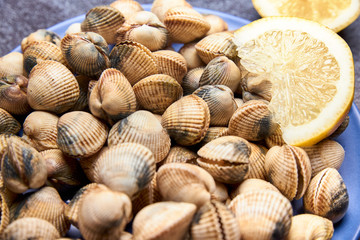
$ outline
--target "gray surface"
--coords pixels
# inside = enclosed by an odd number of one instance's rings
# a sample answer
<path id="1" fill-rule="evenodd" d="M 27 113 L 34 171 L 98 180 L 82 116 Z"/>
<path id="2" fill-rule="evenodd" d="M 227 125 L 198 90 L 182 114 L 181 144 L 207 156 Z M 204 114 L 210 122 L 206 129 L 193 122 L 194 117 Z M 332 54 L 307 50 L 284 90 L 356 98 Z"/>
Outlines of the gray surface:
<path id="1" fill-rule="evenodd" d="M 0 56 L 4 55 L 16 47 L 24 37 L 40 28 L 47 28 L 57 23 L 65 20 L 85 13 L 93 7 L 99 5 L 109 4 L 114 0 L 21 0 L 0 0 L 0 14 L 1 18 L 0 27 Z M 250 20 L 254 20 L 260 17 L 252 6 L 251 0 L 227 0 L 223 1 L 213 0 L 188 0 L 189 3 L 196 7 L 201 7 L 224 12 Z M 339 33 L 348 43 L 354 55 L 356 79 L 355 102 L 359 108 L 360 104 L 360 40 L 360 17 L 354 23 L 344 30 Z M 152 0 L 139 0 L 140 3 L 152 3 Z"/>

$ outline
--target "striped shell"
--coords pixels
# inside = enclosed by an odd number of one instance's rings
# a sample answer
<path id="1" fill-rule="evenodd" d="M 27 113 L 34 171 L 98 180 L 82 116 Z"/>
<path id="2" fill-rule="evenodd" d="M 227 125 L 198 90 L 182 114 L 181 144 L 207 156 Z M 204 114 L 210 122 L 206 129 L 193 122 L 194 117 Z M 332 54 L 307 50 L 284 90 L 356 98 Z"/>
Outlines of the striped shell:
<path id="1" fill-rule="evenodd" d="M 7 227 L 10 221 L 10 217 L 9 204 L 11 204 L 8 200 L 7 193 L 10 191 L 5 192 L 2 180 L 2 177 L 0 177 L 1 182 L 0 199 L 0 237 L 3 233 L 3 232 Z"/>
<path id="2" fill-rule="evenodd" d="M 249 158 L 249 169 L 248 174 L 246 177 L 246 179 L 252 178 L 256 178 L 265 180 L 266 178 L 265 163 L 265 157 L 268 150 L 264 147 L 263 146 L 252 143 L 250 143 L 251 149 L 251 154 Z"/>
<path id="3" fill-rule="evenodd" d="M 192 6 L 185 0 L 175 0 L 177 1 L 171 0 L 154 0 L 152 5 L 151 12 L 153 12 L 158 17 L 161 22 L 164 22 L 165 15 L 168 10 L 175 7 L 187 7 L 191 8 Z"/>
<path id="4" fill-rule="evenodd" d="M 203 139 L 199 144 L 202 146 L 203 146 L 213 140 L 223 136 L 227 136 L 228 134 L 228 128 L 226 127 L 209 127 L 209 128 L 206 133 L 205 137 Z"/>
<path id="5" fill-rule="evenodd" d="M 211 196 L 211 200 L 215 200 L 224 203 L 229 199 L 228 190 L 226 185 L 220 182 L 216 181 L 215 180 L 216 188 L 214 192 L 213 192 Z"/>
<path id="6" fill-rule="evenodd" d="M 21 124 L 9 113 L 5 110 L 1 108 L 0 109 L 0 134 L 3 133 L 11 133 L 15 134 L 18 133 L 21 128 Z"/>
<path id="7" fill-rule="evenodd" d="M 182 55 L 176 52 L 169 50 L 158 50 L 160 51 L 153 52 L 153 56 L 155 57 L 158 68 L 159 73 L 168 75 L 174 78 L 181 84 L 183 78 L 187 72 L 186 60 L 185 59 Z"/>
<path id="8" fill-rule="evenodd" d="M 200 87 L 200 80 L 201 76 L 203 73 L 205 68 L 203 67 L 200 67 L 192 69 L 184 76 L 182 83 L 183 91 L 184 91 L 184 95 L 188 95 L 193 93 L 194 91 Z"/>
<path id="9" fill-rule="evenodd" d="M 9 76 L 14 75 L 23 75 L 24 71 L 23 70 L 23 54 L 18 52 L 12 52 L 8 54 L 1 57 L 0 58 L 0 78 Z"/>
<path id="10" fill-rule="evenodd" d="M 160 161 L 161 165 L 169 163 L 181 162 L 184 163 L 189 163 L 198 164 L 196 163 L 196 159 L 198 156 L 196 153 L 184 147 L 180 146 L 174 146 L 172 147 L 171 147 L 169 152 L 165 159 L 161 162 Z"/>
<path id="11" fill-rule="evenodd" d="M 214 33 L 223 32 L 228 30 L 228 25 L 226 21 L 224 20 L 219 16 L 211 14 L 203 14 L 203 15 L 206 20 L 210 25 L 211 27 L 209 31 L 208 30 L 207 35 L 213 34 Z"/>
<path id="12" fill-rule="evenodd" d="M 109 146 L 103 146 L 99 151 L 89 157 L 81 158 L 79 162 L 85 174 L 90 181 L 91 182 L 95 182 L 93 183 L 99 182 L 99 177 L 97 172 L 95 171 L 94 166 L 94 165 L 102 155 L 103 153 L 107 151 L 108 147 Z"/>
<path id="13" fill-rule="evenodd" d="M 244 180 L 240 185 L 233 190 L 231 191 L 230 195 L 231 199 L 232 199 L 241 194 L 243 194 L 247 192 L 257 191 L 261 191 L 270 190 L 280 193 L 280 191 L 273 185 L 267 181 L 260 179 L 253 178 L 249 178 L 249 179 Z"/>
<path id="14" fill-rule="evenodd" d="M 38 30 L 30 34 L 22 40 L 21 45 L 22 52 L 24 52 L 28 45 L 35 41 L 46 41 L 51 43 L 57 46 L 60 46 L 60 43 L 61 39 L 59 35 L 52 31 L 51 31 L 44 29 L 38 29 Z"/>
<path id="15" fill-rule="evenodd" d="M 271 134 L 265 138 L 265 141 L 268 148 L 270 148 L 274 146 L 281 146 L 285 144 L 286 144 L 282 137 L 282 132 L 279 124 L 275 129 L 275 131 Z"/>
<path id="16" fill-rule="evenodd" d="M 154 113 L 161 114 L 173 103 L 181 98 L 183 94 L 182 86 L 172 77 L 164 74 L 156 74 L 145 78 L 136 83 L 133 87 L 136 97 L 140 104 L 143 108 L 150 111 Z"/>
<path id="17" fill-rule="evenodd" d="M 59 148 L 67 155 L 74 157 L 87 157 L 92 155 L 99 151 L 106 141 L 107 135 L 107 128 L 105 124 L 99 120 L 89 113 L 80 111 L 73 111 L 63 115 L 59 118 L 57 128 L 58 132 L 57 139 L 57 144 Z"/>
<path id="18" fill-rule="evenodd" d="M 237 106 L 237 108 L 238 108 L 245 103 L 244 102 L 241 98 L 234 98 L 235 102 Z"/>
<path id="19" fill-rule="evenodd" d="M 143 6 L 142 8 L 141 4 L 136 1 L 132 0 L 116 0 L 110 4 L 110 6 L 117 9 L 122 13 L 126 20 L 127 19 L 128 19 L 137 12 L 142 11 L 143 11 Z"/>
<path id="20" fill-rule="evenodd" d="M 205 64 L 201 59 L 197 53 L 196 48 L 195 49 L 196 42 L 192 42 L 185 44 L 180 48 L 179 53 L 185 58 L 187 65 L 187 69 L 190 70 L 196 68 L 205 66 Z"/>
<path id="21" fill-rule="evenodd" d="M 2 159 L 4 153 L 7 151 L 8 141 L 10 138 L 11 137 L 19 137 L 17 136 L 12 133 L 1 133 L 0 136 L 0 159 Z M 1 173 L 0 175 L 0 181 L 1 179 L 0 183 L 3 183 Z M 1 187 L 3 185 L 0 185 L 0 189 Z M 21 139 L 20 136 L 19 138 Z"/>
<path id="22" fill-rule="evenodd" d="M 77 83 L 78 81 L 80 91 L 78 100 L 70 110 L 71 111 L 80 111 L 87 110 L 88 108 L 88 89 L 90 81 L 92 81 L 92 79 L 91 78 L 84 75 L 77 75 L 76 77 Z"/>

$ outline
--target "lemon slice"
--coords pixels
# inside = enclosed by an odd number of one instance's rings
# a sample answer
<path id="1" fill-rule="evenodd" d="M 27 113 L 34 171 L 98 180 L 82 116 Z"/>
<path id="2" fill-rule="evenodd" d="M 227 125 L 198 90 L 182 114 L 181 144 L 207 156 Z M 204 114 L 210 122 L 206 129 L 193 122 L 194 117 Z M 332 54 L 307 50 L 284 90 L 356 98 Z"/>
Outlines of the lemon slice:
<path id="1" fill-rule="evenodd" d="M 329 135 L 337 128 L 350 109 L 354 94 L 354 64 L 351 51 L 346 42 L 334 32 L 322 25 L 312 21 L 293 17 L 268 17 L 253 22 L 237 30 L 234 34 L 234 42 L 237 46 L 238 55 L 241 59 L 240 64 L 253 75 L 268 79 L 272 82 L 271 93 L 272 97 L 269 106 L 283 133 L 283 138 L 286 143 L 297 146 L 309 146 L 315 144 Z"/>
<path id="2" fill-rule="evenodd" d="M 252 0 L 254 6 L 257 11 L 262 17 L 275 16 L 282 16 L 297 17 L 315 21 L 325 25 L 336 32 L 342 30 L 356 20 L 360 13 L 360 0 Z"/>

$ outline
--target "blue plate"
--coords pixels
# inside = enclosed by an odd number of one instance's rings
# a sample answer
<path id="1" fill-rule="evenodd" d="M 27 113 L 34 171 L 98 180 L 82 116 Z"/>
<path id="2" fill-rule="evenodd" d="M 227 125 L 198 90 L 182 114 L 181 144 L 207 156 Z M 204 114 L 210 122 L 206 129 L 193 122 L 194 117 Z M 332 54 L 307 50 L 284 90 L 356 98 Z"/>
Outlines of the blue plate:
<path id="1" fill-rule="evenodd" d="M 358 109 L 355 104 L 353 104 L 349 114 L 350 118 L 350 122 L 348 127 L 344 133 L 336 139 L 345 149 L 345 159 L 339 171 L 347 187 L 350 200 L 349 201 L 349 208 L 344 218 L 339 223 L 335 224 L 335 231 L 332 239 L 336 240 L 351 239 L 360 239 L 360 209 L 357 205 L 360 200 L 360 190 L 359 186 L 360 182 L 360 149 L 357 140 L 360 140 L 360 114 Z M 218 15 L 227 22 L 230 30 L 235 30 L 251 22 L 250 21 L 221 12 L 199 8 L 194 8 L 201 13 Z M 65 32 L 70 25 L 74 23 L 81 23 L 86 15 L 80 15 L 82 16 L 75 17 L 55 25 L 47 29 L 57 33 L 61 37 L 65 36 Z M 294 201 L 293 204 L 295 211 L 299 213 L 302 211 L 302 200 Z M 70 232 L 70 235 L 74 237 L 79 237 L 78 232 L 73 227 Z M 144 4 L 143 6 L 146 11 L 150 11 L 152 5 L 148 4 Z M 12 51 L 21 52 L 21 47 L 19 46 Z M 174 49 L 178 50 L 181 45 L 176 45 Z"/>

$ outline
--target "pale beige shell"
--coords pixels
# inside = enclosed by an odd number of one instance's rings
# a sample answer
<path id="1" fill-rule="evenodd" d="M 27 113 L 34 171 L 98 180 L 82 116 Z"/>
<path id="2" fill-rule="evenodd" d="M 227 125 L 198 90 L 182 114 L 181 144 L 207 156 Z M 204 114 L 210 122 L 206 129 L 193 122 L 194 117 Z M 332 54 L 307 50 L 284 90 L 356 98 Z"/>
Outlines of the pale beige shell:
<path id="1" fill-rule="evenodd" d="M 7 196 L 6 196 L 8 191 L 6 192 L 5 192 L 2 180 L 2 177 L 0 177 L 1 182 L 0 199 L 0 237 L 3 233 L 3 232 L 7 227 L 10 221 L 10 217 L 9 204 L 10 204 L 8 201 Z"/>
<path id="2" fill-rule="evenodd" d="M 226 21 L 224 20 L 219 16 L 212 14 L 203 14 L 203 15 L 206 20 L 210 25 L 211 27 L 209 31 L 208 30 L 207 35 L 213 34 L 214 33 L 223 32 L 228 30 L 228 25 Z"/>
<path id="3" fill-rule="evenodd" d="M 205 101 L 199 97 L 195 95 L 188 95 L 175 102 L 167 108 L 162 117 L 162 126 L 166 129 L 169 134 L 178 144 L 186 146 L 193 145 L 199 142 L 204 138 L 207 131 L 209 127 L 210 121 L 210 112 L 208 107 Z"/>
<path id="4" fill-rule="evenodd" d="M 236 109 L 236 106 L 234 101 L 234 97 L 233 93 L 230 88 L 224 85 L 207 85 L 200 87 L 192 93 L 202 98 L 207 104 L 209 108 L 210 112 L 210 126 L 224 126 L 224 127 L 228 126 L 229 121 Z"/>
<path id="5" fill-rule="evenodd" d="M 142 8 L 141 4 L 136 1 L 132 0 L 116 0 L 110 4 L 110 6 L 117 9 L 122 13 L 126 20 L 127 19 L 128 19 L 137 12 L 142 11 L 143 11 L 143 6 Z"/>
<path id="6" fill-rule="evenodd" d="M 168 75 L 174 78 L 181 84 L 183 78 L 187 72 L 186 60 L 185 59 L 182 55 L 176 52 L 169 50 L 158 50 L 160 51 L 153 52 L 153 56 L 155 57 L 158 68 L 159 73 Z"/>
<path id="7" fill-rule="evenodd" d="M 205 68 L 203 67 L 199 67 L 197 68 L 191 69 L 184 77 L 182 82 L 183 92 L 184 90 L 184 95 L 188 95 L 193 93 L 196 89 L 200 87 L 199 81 L 200 81 L 201 76 L 203 73 Z"/>
<path id="8" fill-rule="evenodd" d="M 232 33 L 228 32 L 222 32 L 220 33 L 215 33 L 208 36 L 199 41 L 195 46 L 196 49 L 198 54 L 202 60 L 203 62 L 208 63 L 213 59 L 219 56 L 225 56 L 229 58 L 230 59 L 235 59 L 237 56 L 236 46 L 233 42 L 232 40 L 234 36 Z"/>
<path id="9" fill-rule="evenodd" d="M 161 22 L 164 22 L 165 15 L 168 10 L 175 7 L 187 7 L 191 8 L 192 6 L 185 0 L 175 0 L 177 1 L 171 0 L 154 0 L 152 5 L 151 12 L 153 12 L 158 17 Z"/>
<path id="10" fill-rule="evenodd" d="M 103 71 L 99 79 L 94 87 L 91 92 L 89 100 L 89 106 L 91 113 L 95 116 L 105 120 L 112 125 L 121 119 L 125 118 L 136 111 L 137 107 L 137 103 L 135 94 L 130 84 L 124 75 L 120 71 L 116 69 L 110 68 Z"/>
<path id="11" fill-rule="evenodd" d="M 122 72 L 129 81 L 132 86 L 137 82 L 146 77 L 158 73 L 158 69 L 156 64 L 156 60 L 149 49 L 143 45 L 139 43 L 130 41 L 123 41 L 125 42 L 118 43 L 112 50 L 110 54 L 111 67 L 115 68 Z M 136 71 L 133 70 L 136 69 Z"/>
<path id="12" fill-rule="evenodd" d="M 249 179 L 244 180 L 240 185 L 233 190 L 232 190 L 230 194 L 231 200 L 240 194 L 243 194 L 247 192 L 258 191 L 271 190 L 280 193 L 280 191 L 273 185 L 267 181 L 260 179 L 253 178 L 249 178 Z"/>
<path id="13" fill-rule="evenodd" d="M 159 163 L 161 164 L 161 165 L 169 163 L 179 162 L 197 164 L 195 159 L 199 156 L 196 153 L 191 150 L 181 146 L 174 146 L 172 147 L 171 147 L 169 152 L 165 159 Z"/>
<path id="14" fill-rule="evenodd" d="M 95 182 L 93 183 L 99 182 L 99 177 L 97 172 L 95 171 L 94 166 L 94 165 L 98 160 L 101 156 L 108 148 L 107 146 L 103 146 L 98 152 L 94 154 L 89 157 L 81 158 L 79 162 L 85 174 L 90 181 L 91 182 Z"/>
<path id="15" fill-rule="evenodd" d="M 234 98 L 235 102 L 237 106 L 237 108 L 238 108 L 245 103 L 244 102 L 241 98 Z"/>
<path id="16" fill-rule="evenodd" d="M 220 182 L 216 181 L 215 180 L 216 187 L 215 191 L 212 193 L 211 198 L 213 200 L 215 200 L 224 203 L 228 200 L 229 197 L 228 192 L 226 185 Z"/>
<path id="17" fill-rule="evenodd" d="M 156 74 L 145 78 L 136 83 L 133 87 L 136 97 L 140 104 L 143 108 L 150 111 L 154 113 L 161 114 L 173 103 L 181 98 L 183 94 L 182 86 L 172 77 L 168 75 L 162 74 Z"/>
<path id="18" fill-rule="evenodd" d="M 325 218 L 316 215 L 310 214 L 300 214 L 292 217 L 291 226 L 287 239 L 317 239 L 328 240 L 332 238 L 334 231 L 333 223 L 329 220 Z"/>
<path id="19" fill-rule="evenodd" d="M 109 67 L 110 67 L 109 52 L 108 45 L 105 40 L 102 36 L 96 33 L 92 32 L 80 32 L 66 35 L 61 42 L 61 50 L 65 58 L 67 63 L 76 73 L 81 74 L 88 76 L 93 76 L 97 79 L 100 75 L 102 71 Z"/>
<path id="20" fill-rule="evenodd" d="M 65 35 L 70 34 L 82 32 L 81 29 L 81 23 L 74 23 L 70 25 L 65 32 Z"/>
<path id="21" fill-rule="evenodd" d="M 45 220 L 39 218 L 29 217 L 25 217 L 27 218 L 22 218 L 15 221 L 10 224 L 6 229 L 3 234 L 3 240 L 22 239 L 57 239 L 61 237 L 57 229 L 49 222 Z"/>
<path id="22" fill-rule="evenodd" d="M 120 143 L 130 142 L 137 143 L 141 144 L 150 149 L 154 155 L 155 161 L 159 162 L 164 159 L 167 155 L 170 149 L 171 143 L 170 138 L 165 129 L 161 125 L 154 115 L 148 111 L 140 110 L 132 114 L 128 117 L 116 123 L 111 129 L 109 133 L 108 140 L 108 145 L 112 146 L 116 145 Z"/>
<path id="23" fill-rule="evenodd" d="M 33 42 L 36 41 L 46 41 L 54 44 L 58 46 L 60 46 L 61 37 L 56 33 L 55 32 L 44 29 L 38 29 L 38 30 L 30 34 L 22 40 L 21 45 L 22 52 L 24 52 L 27 46 Z"/>
<path id="24" fill-rule="evenodd" d="M 265 141 L 268 148 L 270 148 L 274 146 L 281 146 L 285 144 L 286 144 L 282 137 L 282 131 L 279 124 L 277 126 L 274 132 L 270 135 L 265 138 Z"/>
<path id="25" fill-rule="evenodd" d="M 205 64 L 201 59 L 197 53 L 195 46 L 197 42 L 191 42 L 186 44 L 185 44 L 180 48 L 179 53 L 185 58 L 187 65 L 188 70 L 190 70 L 196 68 L 205 66 Z"/>
<path id="26" fill-rule="evenodd" d="M 135 217 L 133 223 L 133 239 L 166 239 L 179 240 L 183 239 L 186 235 L 194 215 L 196 211 L 196 207 L 194 204 L 182 202 L 158 202 L 150 205 L 142 209 Z"/>
<path id="27" fill-rule="evenodd" d="M 247 240 L 250 239 L 254 240 L 275 239 L 285 239 L 288 234 L 291 224 L 291 218 L 293 213 L 290 201 L 281 194 L 275 191 L 269 190 L 264 190 L 262 191 L 256 191 L 246 192 L 235 197 L 230 203 L 229 207 L 235 215 L 239 225 L 241 233 L 241 239 Z"/>
<path id="28" fill-rule="evenodd" d="M 87 157 L 92 155 L 99 151 L 106 141 L 107 135 L 108 130 L 106 125 L 98 119 L 89 113 L 80 111 L 75 111 L 64 114 L 60 117 L 58 121 L 57 130 L 58 131 L 57 138 L 57 144 L 59 148 L 66 154 L 73 157 Z"/>
<path id="29" fill-rule="evenodd" d="M 27 91 L 27 99 L 30 106 L 35 110 L 43 110 L 58 113 L 62 113 L 70 109 L 76 102 L 79 97 L 80 90 L 76 79 L 72 73 L 62 64 L 58 62 L 50 60 L 45 60 L 36 65 L 30 73 Z"/>
<path id="30" fill-rule="evenodd" d="M 23 138 L 28 139 L 31 143 L 38 151 L 42 151 L 48 149 L 54 149 L 58 148 L 56 141 L 57 135 L 57 125 L 59 117 L 56 115 L 48 112 L 42 111 L 34 111 L 28 115 L 24 121 L 23 126 Z"/>
<path id="31" fill-rule="evenodd" d="M 76 77 L 77 83 L 78 81 L 80 91 L 78 100 L 77 101 L 74 105 L 69 111 L 80 111 L 87 110 L 88 108 L 88 90 L 90 81 L 92 81 L 92 78 L 89 77 L 84 75 L 77 75 Z"/>
<path id="32" fill-rule="evenodd" d="M 27 91 L 28 79 L 21 75 L 9 75 L 11 76 L 4 77 L 0 79 L 0 108 L 4 109 L 10 113 L 20 115 L 30 113 L 31 109 L 27 101 Z"/>
<path id="33" fill-rule="evenodd" d="M 5 184 L 7 188 L 15 193 L 22 193 L 29 189 L 39 188 L 44 185 L 47 177 L 46 165 L 44 160 L 39 152 L 35 149 L 26 143 L 20 138 L 15 136 L 11 136 L 7 141 L 7 149 L 4 154 L 2 159 L 1 168 L 2 177 Z"/>
<path id="34" fill-rule="evenodd" d="M 99 34 L 105 39 L 108 44 L 113 44 L 116 42 L 115 37 L 115 33 L 118 28 L 122 26 L 125 21 L 123 14 L 117 9 L 110 6 L 98 6 L 89 10 L 86 15 L 85 18 L 81 24 L 81 30 L 84 32 L 94 32 Z"/>
<path id="35" fill-rule="evenodd" d="M 320 172 L 312 178 L 303 198 L 303 203 L 305 212 L 311 213 L 327 218 L 335 223 L 341 220 L 344 216 L 348 208 L 349 202 L 349 197 L 347 189 L 341 176 L 337 170 L 333 168 L 326 168 Z"/>
<path id="36" fill-rule="evenodd" d="M 0 134 L 3 133 L 11 133 L 15 134 L 18 133 L 21 127 L 21 124 L 9 113 L 5 110 L 1 108 L 0 109 Z"/>
<path id="37" fill-rule="evenodd" d="M 273 119 L 273 117 L 268 107 L 268 103 L 260 100 L 253 100 L 245 103 L 237 109 L 230 119 L 229 126 L 229 134 L 239 136 L 244 138 L 250 141 L 258 141 L 264 139 L 272 134 L 276 129 L 278 125 Z"/>
<path id="38" fill-rule="evenodd" d="M 309 157 L 311 165 L 312 171 L 312 178 L 318 173 L 324 169 L 329 167 L 339 170 L 341 165 L 344 160 L 345 154 L 344 148 L 337 142 L 333 140 L 326 139 L 312 146 L 308 147 L 303 147 Z"/>
<path id="39" fill-rule="evenodd" d="M 24 71 L 23 70 L 23 54 L 18 52 L 12 52 L 8 54 L 1 57 L 0 60 L 0 77 L 4 77 L 12 75 L 23 75 Z"/>
<path id="40" fill-rule="evenodd" d="M 221 182 L 234 184 L 235 183 L 240 183 L 244 179 L 248 172 L 249 168 L 249 159 L 251 152 L 251 147 L 248 141 L 242 138 L 234 136 L 224 136 L 213 140 L 202 147 L 197 153 L 200 157 L 196 160 L 200 166 L 206 170 L 213 176 L 215 180 Z"/>
<path id="41" fill-rule="evenodd" d="M 279 189 L 282 194 L 287 197 L 290 201 L 294 199 L 300 199 L 304 195 L 307 188 L 309 184 L 311 177 L 311 166 L 309 158 L 304 150 L 298 147 L 287 145 L 280 146 L 275 146 L 269 149 L 266 155 L 265 160 L 265 169 L 268 180 Z"/>
<path id="42" fill-rule="evenodd" d="M 251 154 L 249 160 L 249 171 L 247 177 L 246 175 L 246 179 L 251 178 L 256 178 L 265 180 L 266 178 L 265 163 L 265 157 L 268 150 L 269 149 L 267 149 L 261 145 L 253 144 L 255 143 L 250 143 L 251 149 Z"/>
<path id="43" fill-rule="evenodd" d="M 203 146 L 211 141 L 215 139 L 223 136 L 227 136 L 228 134 L 228 128 L 226 127 L 209 127 L 204 138 L 199 144 L 202 146 Z"/>
<path id="44" fill-rule="evenodd" d="M 241 80 L 241 87 L 243 98 L 244 101 L 248 101 L 254 99 L 263 99 L 269 101 L 271 100 L 271 92 L 272 84 L 270 80 L 270 75 L 268 74 L 264 74 L 260 75 L 251 73 L 245 70 Z"/>
<path id="45" fill-rule="evenodd" d="M 65 217 L 64 213 L 67 206 L 65 202 L 64 203 L 57 191 L 51 187 L 43 187 L 37 191 L 30 194 L 29 195 L 25 195 L 12 205 L 11 206 L 11 221 L 27 217 L 34 217 L 46 220 L 54 225 L 59 232 L 63 237 L 70 227 L 70 223 Z"/>
<path id="46" fill-rule="evenodd" d="M 174 42 L 184 43 L 188 43 L 202 37 L 206 35 L 206 34 L 210 29 L 210 25 L 201 14 L 196 11 L 195 9 L 187 7 L 175 7 L 168 10 L 165 14 L 164 23 L 170 34 L 171 40 Z"/>
<path id="47" fill-rule="evenodd" d="M 211 194 L 215 191 L 216 187 L 213 177 L 206 171 L 200 167 L 192 164 L 186 163 L 168 163 L 160 167 L 157 173 L 157 184 L 160 192 L 163 198 L 163 200 L 168 201 L 185 202 L 194 203 L 198 207 L 200 207 L 211 199 Z"/>
<path id="48" fill-rule="evenodd" d="M 92 240 L 103 239 L 107 240 L 114 239 L 118 239 L 120 234 L 123 232 L 126 224 L 130 221 L 131 213 L 131 202 L 129 198 L 126 194 L 120 192 L 97 188 L 87 192 L 84 196 L 80 204 L 78 213 L 79 229 L 82 235 L 86 239 Z"/>
<path id="49" fill-rule="evenodd" d="M 236 219 L 232 212 L 222 203 L 218 201 L 212 200 L 200 208 L 196 213 L 193 219 L 191 226 L 191 239 L 197 240 L 204 239 L 212 240 L 221 239 L 240 239 L 240 229 Z"/>

